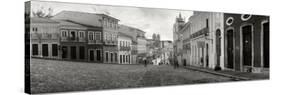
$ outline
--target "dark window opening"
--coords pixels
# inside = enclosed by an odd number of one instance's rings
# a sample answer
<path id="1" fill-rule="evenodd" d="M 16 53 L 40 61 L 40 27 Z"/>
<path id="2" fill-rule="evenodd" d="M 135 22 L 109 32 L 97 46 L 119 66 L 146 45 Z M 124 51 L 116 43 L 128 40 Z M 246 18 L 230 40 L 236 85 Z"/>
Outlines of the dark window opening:
<path id="1" fill-rule="evenodd" d="M 227 66 L 226 64 L 227 68 L 233 69 L 234 67 L 234 35 L 233 30 L 228 30 L 227 33 Z"/>
<path id="2" fill-rule="evenodd" d="M 113 61 L 114 56 L 112 52 L 111 54 L 111 62 L 113 62 Z"/>
<path id="3" fill-rule="evenodd" d="M 210 20 L 206 19 L 206 28 L 209 28 L 209 21 Z"/>
<path id="4" fill-rule="evenodd" d="M 67 47 L 66 46 L 62 46 L 62 58 L 67 58 Z"/>
<path id="5" fill-rule="evenodd" d="M 77 47 L 73 46 L 71 48 L 71 59 L 76 59 L 76 48 Z"/>
<path id="6" fill-rule="evenodd" d="M 115 61 L 118 62 L 118 56 L 116 52 L 115 55 Z"/>
<path id="7" fill-rule="evenodd" d="M 58 45 L 56 44 L 52 44 L 52 56 L 58 56 Z"/>
<path id="8" fill-rule="evenodd" d="M 90 61 L 94 61 L 94 50 L 91 50 L 89 51 L 90 55 L 89 53 Z"/>
<path id="9" fill-rule="evenodd" d="M 108 52 L 106 52 L 106 62 L 108 62 L 108 58 L 109 56 Z"/>
<path id="10" fill-rule="evenodd" d="M 75 33 L 75 31 L 71 31 L 71 40 L 75 40 L 76 36 Z"/>
<path id="11" fill-rule="evenodd" d="M 48 44 L 43 44 L 42 47 L 42 55 L 44 56 L 48 56 Z"/>
<path id="12" fill-rule="evenodd" d="M 80 45 L 79 52 L 80 56 L 79 54 L 80 59 L 85 59 L 85 47 L 81 46 Z"/>
<path id="13" fill-rule="evenodd" d="M 101 61 L 101 50 L 96 50 L 97 61 Z"/>
<path id="14" fill-rule="evenodd" d="M 32 44 L 32 55 L 38 55 L 38 44 Z"/>
<path id="15" fill-rule="evenodd" d="M 270 50 L 270 46 L 269 43 L 270 43 L 269 39 L 270 41 L 269 36 L 270 36 L 269 31 L 269 22 L 265 23 L 263 25 L 263 58 L 264 56 L 263 60 L 263 64 L 265 65 L 262 65 L 266 68 L 269 68 L 270 64 L 269 66 L 270 60 L 270 52 L 269 54 Z"/>

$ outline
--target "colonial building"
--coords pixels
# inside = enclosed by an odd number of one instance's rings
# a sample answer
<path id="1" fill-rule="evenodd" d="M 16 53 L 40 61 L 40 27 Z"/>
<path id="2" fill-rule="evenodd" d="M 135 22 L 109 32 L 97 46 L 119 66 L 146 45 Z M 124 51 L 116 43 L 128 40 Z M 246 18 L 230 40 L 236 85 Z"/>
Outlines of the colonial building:
<path id="1" fill-rule="evenodd" d="M 225 59 L 224 64 L 225 62 L 225 68 L 231 70 L 247 72 L 268 72 L 269 70 L 269 16 L 252 15 L 246 14 L 236 14 L 224 13 L 224 30 L 225 32 L 223 36 L 225 37 L 224 42 L 225 43 L 224 47 Z"/>
<path id="2" fill-rule="evenodd" d="M 224 37 L 222 36 L 224 32 L 223 31 L 223 15 L 222 13 L 214 12 L 194 12 L 193 16 L 189 17 L 190 28 L 191 54 L 191 61 L 193 65 L 201 66 L 202 67 L 224 69 L 224 63 L 223 65 L 224 59 L 224 51 L 222 50 L 224 45 L 223 42 Z"/>
<path id="3" fill-rule="evenodd" d="M 223 35 L 223 14 L 221 13 L 209 12 L 194 12 L 194 13 L 188 20 L 188 22 L 185 22 L 181 16 L 180 14 L 178 18 L 176 18 L 176 22 L 174 25 L 174 42 L 175 56 L 179 63 L 183 65 L 189 64 L 190 65 L 209 68 L 214 68 L 223 69 L 224 65 L 223 63 L 224 61 L 224 55 L 223 50 L 222 50 L 224 45 L 223 42 L 224 37 L 220 35 Z"/>
<path id="4" fill-rule="evenodd" d="M 119 53 L 118 51 L 119 59 L 119 64 L 133 64 L 131 60 L 132 59 L 131 56 L 131 50 L 132 46 L 131 48 L 132 41 L 132 37 L 121 32 L 119 32 L 118 35 L 118 49 Z"/>
<path id="5" fill-rule="evenodd" d="M 118 19 L 109 16 L 104 14 L 86 13 L 82 12 L 66 11 L 62 11 L 54 16 L 52 19 L 56 20 L 72 22 L 73 23 L 80 25 L 80 26 L 75 28 L 80 28 L 78 29 L 66 29 L 62 26 L 60 31 L 63 37 L 65 32 L 68 32 L 64 35 L 66 35 L 67 40 L 65 40 L 68 45 L 73 47 L 70 47 L 70 59 L 77 59 L 75 55 L 77 55 L 76 51 L 82 51 L 80 52 L 86 51 L 86 55 L 81 53 L 81 59 L 83 59 L 83 56 L 87 57 L 87 60 L 94 62 L 113 63 L 118 63 L 117 56 L 118 58 L 117 42 L 118 24 Z M 62 52 L 63 52 L 68 51 L 67 47 L 62 47 Z M 83 25 L 84 29 L 79 29 L 82 28 Z M 87 47 L 84 48 L 83 45 Z M 67 56 L 67 52 L 66 52 L 66 56 Z"/>
<path id="6" fill-rule="evenodd" d="M 191 62 L 192 64 L 191 55 L 191 43 L 190 38 L 191 32 L 190 23 L 188 22 L 183 26 L 185 27 L 181 30 L 182 32 L 183 37 L 182 40 L 183 47 L 182 49 L 183 57 L 182 61 L 184 66 L 188 65 L 192 65 Z"/>
<path id="7" fill-rule="evenodd" d="M 145 36 L 145 32 L 139 29 L 132 27 L 124 25 L 119 25 L 119 32 L 121 32 L 132 37 L 132 51 L 131 49 L 132 53 L 132 63 L 138 63 L 139 61 L 139 59 L 141 59 L 146 56 L 147 52 L 146 47 L 147 49 L 146 44 L 147 42 Z"/>
<path id="8" fill-rule="evenodd" d="M 59 59 L 60 57 L 59 47 L 60 43 L 60 35 L 58 32 L 59 22 L 52 20 L 44 18 L 40 18 L 34 17 L 30 19 L 30 37 L 31 57 L 50 58 L 52 58 Z"/>

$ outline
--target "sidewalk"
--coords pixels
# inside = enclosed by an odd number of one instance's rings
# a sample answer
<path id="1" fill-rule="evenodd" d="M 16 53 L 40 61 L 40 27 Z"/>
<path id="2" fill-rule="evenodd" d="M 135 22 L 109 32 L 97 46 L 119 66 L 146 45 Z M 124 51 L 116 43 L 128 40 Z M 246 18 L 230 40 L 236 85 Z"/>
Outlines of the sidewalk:
<path id="1" fill-rule="evenodd" d="M 214 71 L 214 70 L 209 68 L 197 67 L 188 65 L 188 66 L 183 67 L 183 68 L 192 70 L 197 71 L 213 74 L 217 75 L 222 76 L 233 78 L 236 80 L 256 80 L 265 79 L 269 79 L 269 73 L 256 73 L 242 72 L 234 71 L 226 70 L 218 71 Z"/>

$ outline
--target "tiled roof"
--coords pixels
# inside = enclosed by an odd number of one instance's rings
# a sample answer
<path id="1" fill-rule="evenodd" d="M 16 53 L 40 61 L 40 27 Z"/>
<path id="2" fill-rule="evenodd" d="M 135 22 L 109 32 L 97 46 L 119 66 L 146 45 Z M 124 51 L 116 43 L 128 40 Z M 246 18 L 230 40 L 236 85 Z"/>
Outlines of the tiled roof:
<path id="1" fill-rule="evenodd" d="M 31 23 L 60 23 L 56 21 L 48 18 L 42 18 L 36 17 L 32 17 L 30 20 Z"/>
<path id="2" fill-rule="evenodd" d="M 118 32 L 118 36 L 127 37 L 133 39 L 133 37 L 124 33 L 120 32 Z"/>
<path id="3" fill-rule="evenodd" d="M 61 23 L 60 24 L 60 25 L 65 26 L 69 26 L 82 27 L 86 27 L 80 24 L 75 23 L 70 21 L 64 20 L 55 20 Z"/>
<path id="4" fill-rule="evenodd" d="M 84 12 L 70 11 L 63 11 L 57 14 L 53 17 L 51 18 L 54 19 L 59 19 L 70 20 L 75 22 L 80 23 L 84 25 L 95 26 L 102 26 L 101 23 L 101 19 L 104 17 L 109 17 L 116 20 L 119 20 L 117 19 L 104 14 L 88 13 Z"/>

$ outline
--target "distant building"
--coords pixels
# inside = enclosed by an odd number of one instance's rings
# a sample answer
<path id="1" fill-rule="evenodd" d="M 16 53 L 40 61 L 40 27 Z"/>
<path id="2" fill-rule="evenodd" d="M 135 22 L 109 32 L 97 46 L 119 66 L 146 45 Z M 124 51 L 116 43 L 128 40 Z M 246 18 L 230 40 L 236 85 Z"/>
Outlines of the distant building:
<path id="1" fill-rule="evenodd" d="M 132 37 L 132 48 L 133 46 L 132 50 L 133 54 L 131 55 L 134 56 L 133 58 L 136 59 L 136 60 L 138 63 L 140 58 L 141 59 L 147 55 L 147 51 L 146 48 L 147 50 L 146 44 L 147 42 L 145 36 L 145 32 L 139 29 L 132 27 L 124 25 L 120 25 L 119 28 L 119 32 L 125 33 L 126 34 Z M 136 55 L 132 55 L 134 54 L 136 54 Z M 135 56 L 136 58 L 134 58 Z"/>
<path id="2" fill-rule="evenodd" d="M 132 49 L 132 37 L 128 35 L 124 34 L 126 33 L 119 32 L 118 35 L 118 49 L 119 53 L 118 51 L 119 59 L 119 64 L 133 64 L 132 61 L 131 55 Z"/>
<path id="3" fill-rule="evenodd" d="M 161 51 L 161 55 L 160 56 L 162 63 L 166 64 L 170 64 L 170 58 L 174 57 L 173 56 L 173 45 L 172 41 L 164 40 L 166 41 L 161 41 L 160 44 L 161 48 L 160 46 Z"/>

